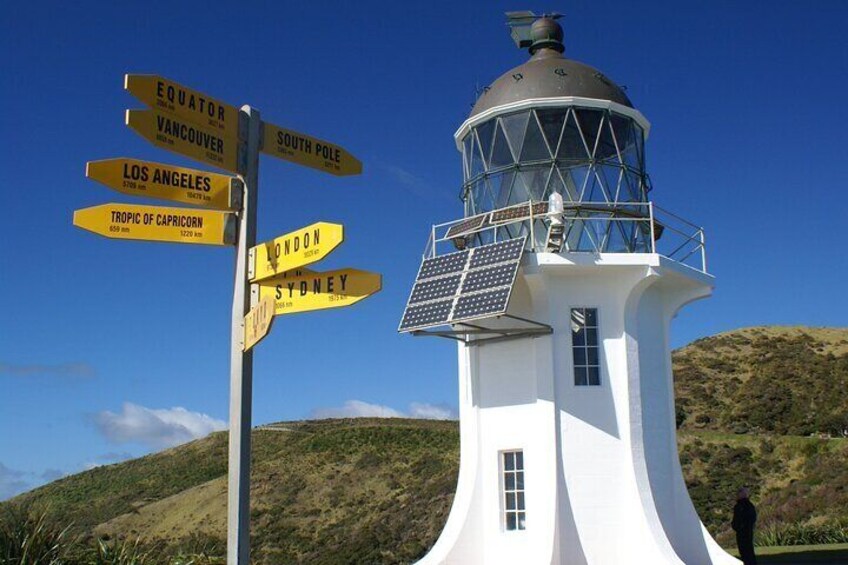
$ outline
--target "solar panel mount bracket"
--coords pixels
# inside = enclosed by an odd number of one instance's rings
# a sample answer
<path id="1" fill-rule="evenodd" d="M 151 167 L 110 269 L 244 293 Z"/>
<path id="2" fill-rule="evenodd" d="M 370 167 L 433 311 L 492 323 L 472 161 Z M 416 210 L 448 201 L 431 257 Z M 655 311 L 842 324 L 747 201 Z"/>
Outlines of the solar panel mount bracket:
<path id="1" fill-rule="evenodd" d="M 415 330 L 409 333 L 414 336 L 439 337 L 452 339 L 462 342 L 469 346 L 481 346 L 487 344 L 528 337 L 533 338 L 554 333 L 550 325 L 508 314 L 504 314 L 492 319 L 507 318 L 528 324 L 524 327 L 496 328 L 487 328 L 476 323 L 472 324 L 468 322 L 458 322 L 451 327 L 463 326 L 467 329 L 435 330 Z M 493 337 L 475 337 L 489 335 Z"/>

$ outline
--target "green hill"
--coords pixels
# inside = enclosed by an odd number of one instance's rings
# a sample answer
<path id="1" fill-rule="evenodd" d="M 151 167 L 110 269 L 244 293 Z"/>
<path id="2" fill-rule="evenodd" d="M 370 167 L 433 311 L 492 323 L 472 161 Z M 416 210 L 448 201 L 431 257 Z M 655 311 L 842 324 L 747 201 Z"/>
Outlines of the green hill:
<path id="1" fill-rule="evenodd" d="M 760 540 L 769 545 L 848 541 L 848 442 L 844 418 L 848 411 L 848 329 L 770 328 L 745 329 L 699 340 L 674 353 L 681 463 L 691 496 L 706 526 L 724 545 L 733 545 L 728 523 L 736 487 L 749 484 L 760 513 Z M 422 556 L 437 538 L 449 511 L 458 469 L 458 427 L 456 422 L 392 419 L 358 419 L 282 423 L 253 430 L 252 549 L 255 563 L 405 563 Z M 3 506 L 47 507 L 51 521 L 71 527 L 90 544 L 94 537 L 144 539 L 163 553 L 200 546 L 220 555 L 226 528 L 226 433 L 217 433 L 197 441 L 142 458 L 70 476 L 20 496 Z"/>

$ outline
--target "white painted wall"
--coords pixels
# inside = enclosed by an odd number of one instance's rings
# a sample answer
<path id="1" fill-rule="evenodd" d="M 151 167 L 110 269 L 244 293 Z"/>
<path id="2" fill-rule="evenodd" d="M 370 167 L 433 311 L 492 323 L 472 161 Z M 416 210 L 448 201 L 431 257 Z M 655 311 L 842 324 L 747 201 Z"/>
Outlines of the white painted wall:
<path id="1" fill-rule="evenodd" d="M 623 563 L 740 563 L 719 548 L 700 523 L 684 485 L 677 453 L 668 330 L 671 319 L 682 305 L 710 294 L 713 278 L 654 254 L 526 254 L 508 313 L 552 325 L 553 335 L 474 346 L 459 345 L 459 378 L 461 462 L 456 496 L 446 526 L 435 546 L 420 564 L 451 563 L 464 565 L 502 563 L 612 564 Z M 574 386 L 569 309 L 573 307 L 598 307 L 602 365 L 600 386 Z M 505 531 L 502 521 L 500 451 L 518 449 L 524 450 L 527 530 Z"/>

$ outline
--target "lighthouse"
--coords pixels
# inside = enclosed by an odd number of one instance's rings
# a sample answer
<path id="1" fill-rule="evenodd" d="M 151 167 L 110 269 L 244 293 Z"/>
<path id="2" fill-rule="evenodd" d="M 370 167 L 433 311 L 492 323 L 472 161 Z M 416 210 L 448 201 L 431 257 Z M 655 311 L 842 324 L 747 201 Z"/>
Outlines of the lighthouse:
<path id="1" fill-rule="evenodd" d="M 501 76 L 485 89 L 454 136 L 463 163 L 462 217 L 434 225 L 398 331 L 457 342 L 461 455 L 457 489 L 445 528 L 422 564 L 554 563 L 559 564 L 677 564 L 740 563 L 721 549 L 700 522 L 687 491 L 678 458 L 669 335 L 670 323 L 682 306 L 711 294 L 714 278 L 707 273 L 704 230 L 656 205 L 646 167 L 645 145 L 650 125 L 618 84 L 595 68 L 567 58 L 558 14 L 507 13 L 514 42 L 530 54 L 529 60 Z"/>

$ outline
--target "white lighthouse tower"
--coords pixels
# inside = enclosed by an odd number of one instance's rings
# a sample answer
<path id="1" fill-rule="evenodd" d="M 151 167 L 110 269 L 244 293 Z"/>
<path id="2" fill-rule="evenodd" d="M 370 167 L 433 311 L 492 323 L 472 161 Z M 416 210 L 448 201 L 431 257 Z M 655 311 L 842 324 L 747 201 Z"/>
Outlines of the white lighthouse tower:
<path id="1" fill-rule="evenodd" d="M 530 48 L 531 60 L 499 77 L 482 95 L 454 137 L 464 160 L 464 218 L 433 227 L 427 249 L 399 330 L 458 340 L 461 459 L 457 490 L 449 517 L 438 541 L 421 563 L 486 564 L 506 563 L 675 564 L 740 563 L 717 545 L 700 521 L 688 495 L 678 459 L 669 339 L 670 321 L 685 304 L 710 295 L 714 280 L 706 271 L 703 231 L 658 207 L 650 199 L 644 145 L 650 125 L 619 86 L 596 69 L 563 57 L 563 33 L 555 15 L 537 17 L 528 12 L 508 14 L 517 45 Z"/>

